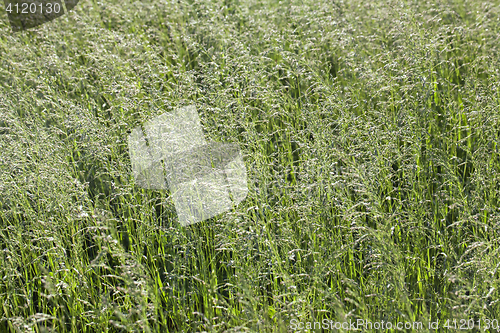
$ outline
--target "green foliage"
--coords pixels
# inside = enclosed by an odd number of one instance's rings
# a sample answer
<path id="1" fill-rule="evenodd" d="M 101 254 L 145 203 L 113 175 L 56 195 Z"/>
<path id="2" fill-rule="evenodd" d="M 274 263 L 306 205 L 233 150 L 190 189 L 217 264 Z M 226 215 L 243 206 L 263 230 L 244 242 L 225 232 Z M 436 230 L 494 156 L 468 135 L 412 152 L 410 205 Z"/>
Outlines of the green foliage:
<path id="1" fill-rule="evenodd" d="M 12 34 L 5 14 L 0 24 L 0 332 L 163 332 L 226 331 L 273 332 L 290 330 L 290 321 L 354 320 L 423 321 L 469 318 L 498 319 L 500 189 L 500 138 L 499 6 L 488 1 L 417 1 L 303 0 L 263 1 L 249 0 L 113 1 L 82 1 L 73 12 L 33 30 Z M 239 143 L 248 169 L 249 195 L 235 210 L 187 228 L 179 226 L 168 191 L 145 190 L 134 186 L 127 147 L 127 132 L 154 116 L 191 103 L 197 105 L 207 140 Z"/>

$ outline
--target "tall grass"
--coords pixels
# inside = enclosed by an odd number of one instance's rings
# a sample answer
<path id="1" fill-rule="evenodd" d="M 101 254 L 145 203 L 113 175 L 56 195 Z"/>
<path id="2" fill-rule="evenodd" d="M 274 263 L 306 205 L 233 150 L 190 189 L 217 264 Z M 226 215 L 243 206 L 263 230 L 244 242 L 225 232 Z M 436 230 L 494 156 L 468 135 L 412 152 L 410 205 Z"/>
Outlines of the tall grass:
<path id="1" fill-rule="evenodd" d="M 0 332 L 98 332 L 289 331 L 292 318 L 301 321 L 343 320 L 428 321 L 465 318 L 498 319 L 500 180 L 499 137 L 500 133 L 499 2 L 470 1 L 325 1 L 300 0 L 266 1 L 244 0 L 207 1 L 81 1 L 75 11 L 33 30 L 11 35 L 6 15 L 1 19 L 0 45 Z M 156 115 L 190 104 L 197 104 L 207 140 L 237 143 L 244 153 L 249 182 L 248 198 L 231 212 L 188 227 L 179 226 L 168 191 L 143 190 L 134 185 L 127 148 L 127 132 Z"/>

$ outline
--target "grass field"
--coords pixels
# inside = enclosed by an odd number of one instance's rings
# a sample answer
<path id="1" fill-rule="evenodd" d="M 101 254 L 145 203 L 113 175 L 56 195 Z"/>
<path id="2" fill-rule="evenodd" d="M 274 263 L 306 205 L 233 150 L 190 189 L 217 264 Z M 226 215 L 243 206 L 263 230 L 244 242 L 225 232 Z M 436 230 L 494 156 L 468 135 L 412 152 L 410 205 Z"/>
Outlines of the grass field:
<path id="1" fill-rule="evenodd" d="M 275 332 L 300 331 L 309 322 L 369 320 L 373 322 L 423 322 L 423 331 L 430 331 L 428 322 L 439 320 L 440 331 L 457 331 L 462 319 L 474 319 L 476 331 L 484 331 L 488 320 L 499 320 L 500 244 L 500 2 L 471 1 L 253 0 L 184 0 L 102 1 L 82 0 L 72 12 L 34 29 L 13 34 L 4 11 L 0 23 L 0 332 Z M 168 191 L 143 190 L 134 184 L 127 147 L 127 133 L 152 117 L 193 103 L 197 107 L 207 140 L 239 144 L 248 172 L 249 195 L 236 209 L 192 226 L 181 227 Z"/>

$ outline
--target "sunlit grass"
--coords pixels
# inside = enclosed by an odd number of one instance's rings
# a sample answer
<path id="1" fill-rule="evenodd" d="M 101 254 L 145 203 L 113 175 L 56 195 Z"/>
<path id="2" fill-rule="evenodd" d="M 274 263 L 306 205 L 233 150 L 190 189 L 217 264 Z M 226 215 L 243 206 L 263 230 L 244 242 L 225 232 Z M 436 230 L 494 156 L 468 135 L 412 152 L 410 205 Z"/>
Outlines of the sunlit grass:
<path id="1" fill-rule="evenodd" d="M 498 319 L 500 188 L 499 134 L 499 4 L 476 1 L 442 1 L 435 4 L 419 1 L 253 1 L 153 1 L 82 1 L 74 12 L 30 31 L 12 34 L 5 14 L 1 22 L 0 52 L 0 332 L 60 332 L 289 331 L 292 318 L 302 322 L 324 320 L 423 321 L 469 318 Z M 249 181 L 249 195 L 235 210 L 187 228 L 179 225 L 168 191 L 144 190 L 134 185 L 126 142 L 129 131 L 157 115 L 191 103 L 197 106 L 207 140 L 238 143 L 244 155 Z"/>

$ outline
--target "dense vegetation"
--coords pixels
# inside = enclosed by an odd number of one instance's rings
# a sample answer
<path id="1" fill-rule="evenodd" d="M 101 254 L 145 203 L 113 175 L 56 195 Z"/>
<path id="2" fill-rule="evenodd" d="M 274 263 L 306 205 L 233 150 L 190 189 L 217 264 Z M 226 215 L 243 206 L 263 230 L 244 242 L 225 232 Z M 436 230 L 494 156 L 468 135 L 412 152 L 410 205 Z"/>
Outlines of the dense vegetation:
<path id="1" fill-rule="evenodd" d="M 500 319 L 499 290 L 500 192 L 500 88 L 499 55 L 500 11 L 499 2 L 461 1 L 263 0 L 180 0 L 102 1 L 82 0 L 73 12 L 34 29 L 13 34 L 5 13 L 0 23 L 0 332 L 101 332 L 288 331 L 292 318 L 301 323 L 324 320 L 423 321 L 470 318 Z M 144 190 L 134 185 L 126 140 L 130 130 L 155 116 L 192 103 L 198 108 L 207 140 L 238 144 L 244 154 L 249 180 L 249 195 L 235 210 L 186 228 L 179 225 L 168 191 Z"/>

